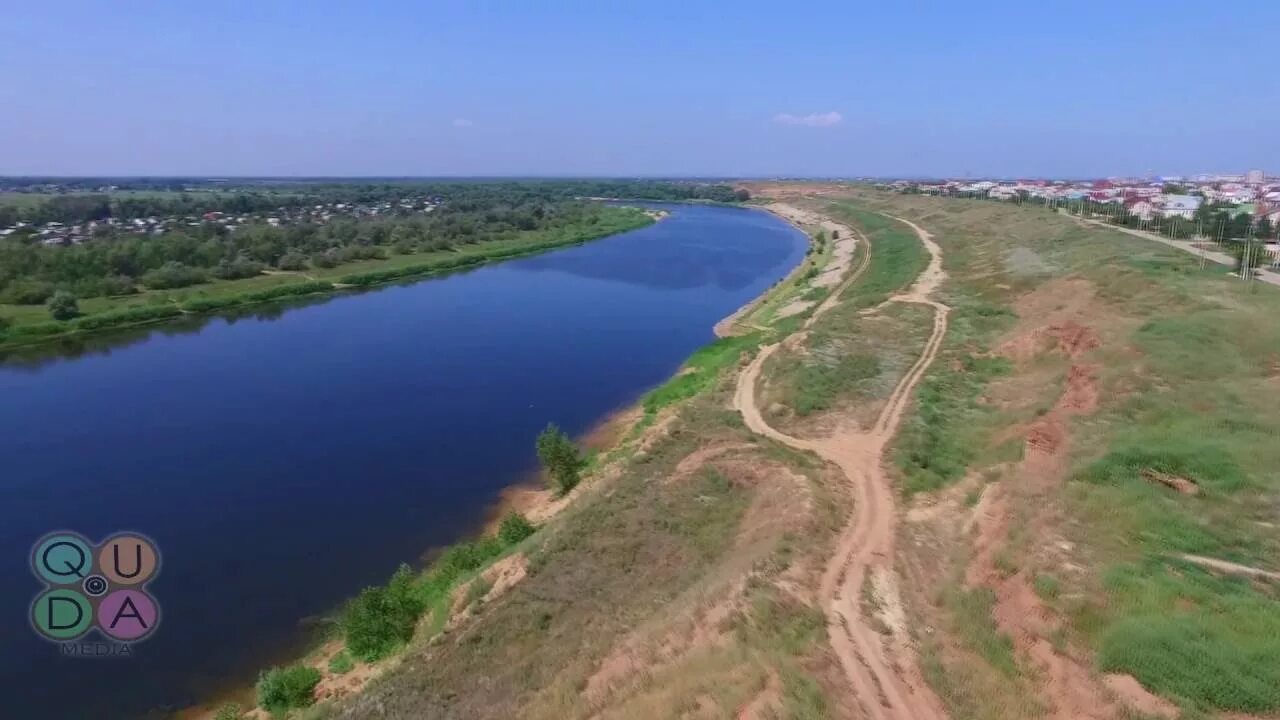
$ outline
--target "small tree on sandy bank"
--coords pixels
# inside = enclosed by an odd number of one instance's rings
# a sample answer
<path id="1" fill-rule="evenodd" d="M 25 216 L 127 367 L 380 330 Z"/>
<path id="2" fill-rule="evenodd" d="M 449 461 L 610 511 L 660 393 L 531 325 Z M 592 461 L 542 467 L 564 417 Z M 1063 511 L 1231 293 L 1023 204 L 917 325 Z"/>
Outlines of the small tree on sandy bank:
<path id="1" fill-rule="evenodd" d="M 537 454 L 553 488 L 560 495 L 568 494 L 579 482 L 583 461 L 577 448 L 566 434 L 553 423 L 547 426 L 537 438 Z"/>

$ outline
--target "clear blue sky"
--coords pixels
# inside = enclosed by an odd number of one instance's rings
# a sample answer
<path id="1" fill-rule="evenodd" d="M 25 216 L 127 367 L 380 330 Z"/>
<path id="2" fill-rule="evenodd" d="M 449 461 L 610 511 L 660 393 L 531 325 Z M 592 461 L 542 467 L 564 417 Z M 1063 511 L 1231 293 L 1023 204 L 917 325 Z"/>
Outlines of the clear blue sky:
<path id="1" fill-rule="evenodd" d="M 1096 175 L 1243 170 L 1256 166 L 1280 174 L 1280 2 L 1261 0 L 1226 3 L 1131 0 L 1120 2 L 711 2 L 656 0 L 645 2 L 378 2 L 243 0 L 239 2 L 49 2 L 8 3 L 0 22 L 0 174 L 455 175 L 497 174 L 684 175 Z"/>

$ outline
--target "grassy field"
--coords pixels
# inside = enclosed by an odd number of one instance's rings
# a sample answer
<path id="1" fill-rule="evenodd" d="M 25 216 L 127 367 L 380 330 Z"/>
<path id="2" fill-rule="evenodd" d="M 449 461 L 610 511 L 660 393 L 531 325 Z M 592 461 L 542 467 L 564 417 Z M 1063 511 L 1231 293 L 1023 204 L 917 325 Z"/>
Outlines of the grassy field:
<path id="1" fill-rule="evenodd" d="M 1280 713 L 1280 587 L 1274 582 L 1210 571 L 1181 558 L 1189 553 L 1274 570 L 1280 567 L 1279 447 L 1272 441 L 1280 426 L 1280 291 L 1264 285 L 1246 286 L 1215 265 L 1201 271 L 1195 258 L 1165 247 L 1032 208 L 864 193 L 860 201 L 866 208 L 884 208 L 916 220 L 937 235 L 951 278 L 943 290 L 954 311 L 944 353 L 931 371 L 895 450 L 899 479 L 905 493 L 936 489 L 972 474 L 1001 481 L 1010 500 L 1010 531 L 995 560 L 999 574 L 1032 578 L 1038 596 L 1062 622 L 1050 641 L 1085 651 L 1090 672 L 1126 672 L 1194 718 L 1225 711 Z M 1041 672 L 1028 658 L 1009 654 L 1006 639 L 992 624 L 992 599 L 962 586 L 959 570 L 970 556 L 944 550 L 941 575 L 952 579 L 925 594 L 958 639 L 959 650 L 932 649 L 933 677 L 959 717 L 1017 717 L 1042 704 L 1028 702 Z M 1065 433 L 1049 475 L 1018 474 L 1027 430 L 1055 417 L 1069 392 L 1072 366 L 1096 381 L 1096 407 L 1061 414 Z M 1098 338 L 1070 363 L 1047 341 L 1074 322 Z M 1182 494 L 1158 478 L 1192 481 L 1199 492 Z M 1033 357 L 1023 358 L 1012 348 L 1027 337 L 1038 344 Z M 968 490 L 966 505 L 980 496 L 980 484 Z"/>

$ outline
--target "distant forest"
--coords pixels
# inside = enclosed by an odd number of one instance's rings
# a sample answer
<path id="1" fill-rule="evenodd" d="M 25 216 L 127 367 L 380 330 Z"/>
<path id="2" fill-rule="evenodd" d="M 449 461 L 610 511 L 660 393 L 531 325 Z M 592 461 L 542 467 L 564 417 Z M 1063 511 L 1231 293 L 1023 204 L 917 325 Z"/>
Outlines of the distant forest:
<path id="1" fill-rule="evenodd" d="M 539 180 L 519 182 L 418 183 L 271 185 L 188 192 L 163 191 L 95 193 L 23 194 L 20 202 L 0 202 L 0 229 L 18 222 L 79 224 L 94 220 L 164 217 L 199 218 L 209 212 L 249 215 L 331 203 L 392 203 L 392 210 L 373 217 L 336 217 L 327 222 L 305 220 L 276 226 L 257 220 L 232 229 L 214 222 L 181 223 L 159 235 L 138 232 L 126 225 L 97 225 L 90 240 L 69 245 L 44 245 L 30 225 L 0 239 L 0 304 L 42 304 L 59 291 L 82 298 L 131 294 L 139 290 L 179 288 L 215 280 L 251 277 L 270 269 L 298 271 L 402 254 L 451 249 L 484 241 L 510 239 L 525 231 L 560 231 L 598 225 L 610 208 L 577 197 L 621 197 L 658 200 L 739 201 L 748 196 L 728 186 L 680 182 Z M 397 206 L 398 200 L 426 196 L 439 203 L 430 214 Z"/>
<path id="2" fill-rule="evenodd" d="M 749 192 L 723 184 L 674 181 L 604 180 L 547 180 L 441 183 L 408 181 L 364 184 L 319 182 L 271 184 L 267 181 L 238 185 L 193 181 L 178 183 L 168 180 L 163 188 L 148 180 L 75 180 L 64 183 L 42 179 L 37 181 L 12 180 L 5 184 L 20 190 L 20 202 L 0 200 L 0 229 L 20 223 L 41 224 L 52 222 L 71 224 L 113 218 L 124 220 L 156 216 L 191 216 L 213 211 L 236 214 L 244 214 L 333 202 L 373 202 L 398 199 L 410 195 L 432 195 L 466 203 L 500 202 L 511 204 L 589 197 L 640 199 L 660 201 L 705 201 L 731 203 L 749 200 Z M 93 191 L 107 185 L 116 188 L 110 193 Z"/>

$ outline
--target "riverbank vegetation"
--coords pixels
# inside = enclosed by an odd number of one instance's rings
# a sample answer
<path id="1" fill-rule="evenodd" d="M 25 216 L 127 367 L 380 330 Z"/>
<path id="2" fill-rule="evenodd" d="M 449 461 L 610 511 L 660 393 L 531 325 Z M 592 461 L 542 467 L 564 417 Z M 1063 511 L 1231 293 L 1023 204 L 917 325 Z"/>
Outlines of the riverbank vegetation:
<path id="1" fill-rule="evenodd" d="M 201 313 L 288 297 L 329 292 L 348 287 L 359 288 L 460 269 L 575 244 L 643 226 L 653 220 L 639 210 L 572 202 L 543 213 L 542 227 L 523 231 L 504 224 L 489 226 L 494 235 L 471 235 L 464 241 L 432 241 L 405 247 L 360 243 L 363 236 L 355 235 L 356 244 L 323 251 L 320 256 L 340 255 L 345 261 L 328 267 L 324 262 L 305 271 L 255 270 L 253 276 L 218 279 L 197 268 L 167 258 L 155 269 L 129 279 L 131 294 L 82 299 L 50 279 L 40 279 L 43 263 L 61 273 L 67 262 L 59 253 L 79 254 L 83 260 L 96 253 L 99 261 L 110 258 L 117 249 L 108 241 L 93 249 L 22 246 L 15 251 L 11 240 L 8 245 L 13 254 L 28 258 L 15 267 L 1 266 L 11 279 L 6 290 L 29 292 L 20 298 L 29 305 L 0 305 L 0 346 L 34 342 L 53 336 L 157 321 L 192 313 Z M 268 266 L 241 252 L 251 231 L 230 240 L 211 239 L 195 244 L 189 238 L 169 247 L 180 254 L 200 245 L 238 253 L 233 263 L 246 263 L 255 268 Z M 298 248 L 283 243 L 270 251 L 275 263 L 299 253 Z M 123 242 L 137 251 L 151 253 L 150 239 L 136 239 Z M 149 289 L 141 283 L 158 273 L 163 276 L 162 289 Z M 399 225 L 396 221 L 378 221 L 378 226 L 408 227 L 420 222 L 412 218 Z M 313 234 L 315 242 L 327 242 L 331 228 Z M 377 232 L 377 236 L 388 242 L 399 230 Z M 35 273 L 31 277 L 13 278 L 24 267 Z M 43 305 L 55 293 L 61 298 L 56 305 Z M 265 229 L 275 239 L 285 237 L 275 230 Z M 86 267 L 102 269 L 96 260 Z"/>
<path id="2" fill-rule="evenodd" d="M 246 181 L 238 186 L 192 179 L 157 185 L 147 180 L 40 180 L 16 186 L 31 191 L 0 196 L 0 346 L 29 344 L 60 335 L 144 323 L 291 296 L 328 292 L 345 287 L 364 287 L 462 268 L 585 241 L 641 226 L 652 220 L 638 210 L 581 201 L 582 197 L 615 196 L 654 200 L 740 202 L 748 196 L 725 185 L 663 181 L 379 182 L 363 183 Z M 82 192 L 95 186 L 104 192 Z"/>
<path id="3" fill-rule="evenodd" d="M 579 450 L 570 438 L 554 424 L 549 424 L 537 438 L 536 445 L 537 454 L 549 483 L 558 496 L 567 495 L 580 481 L 580 473 L 585 463 Z"/>

